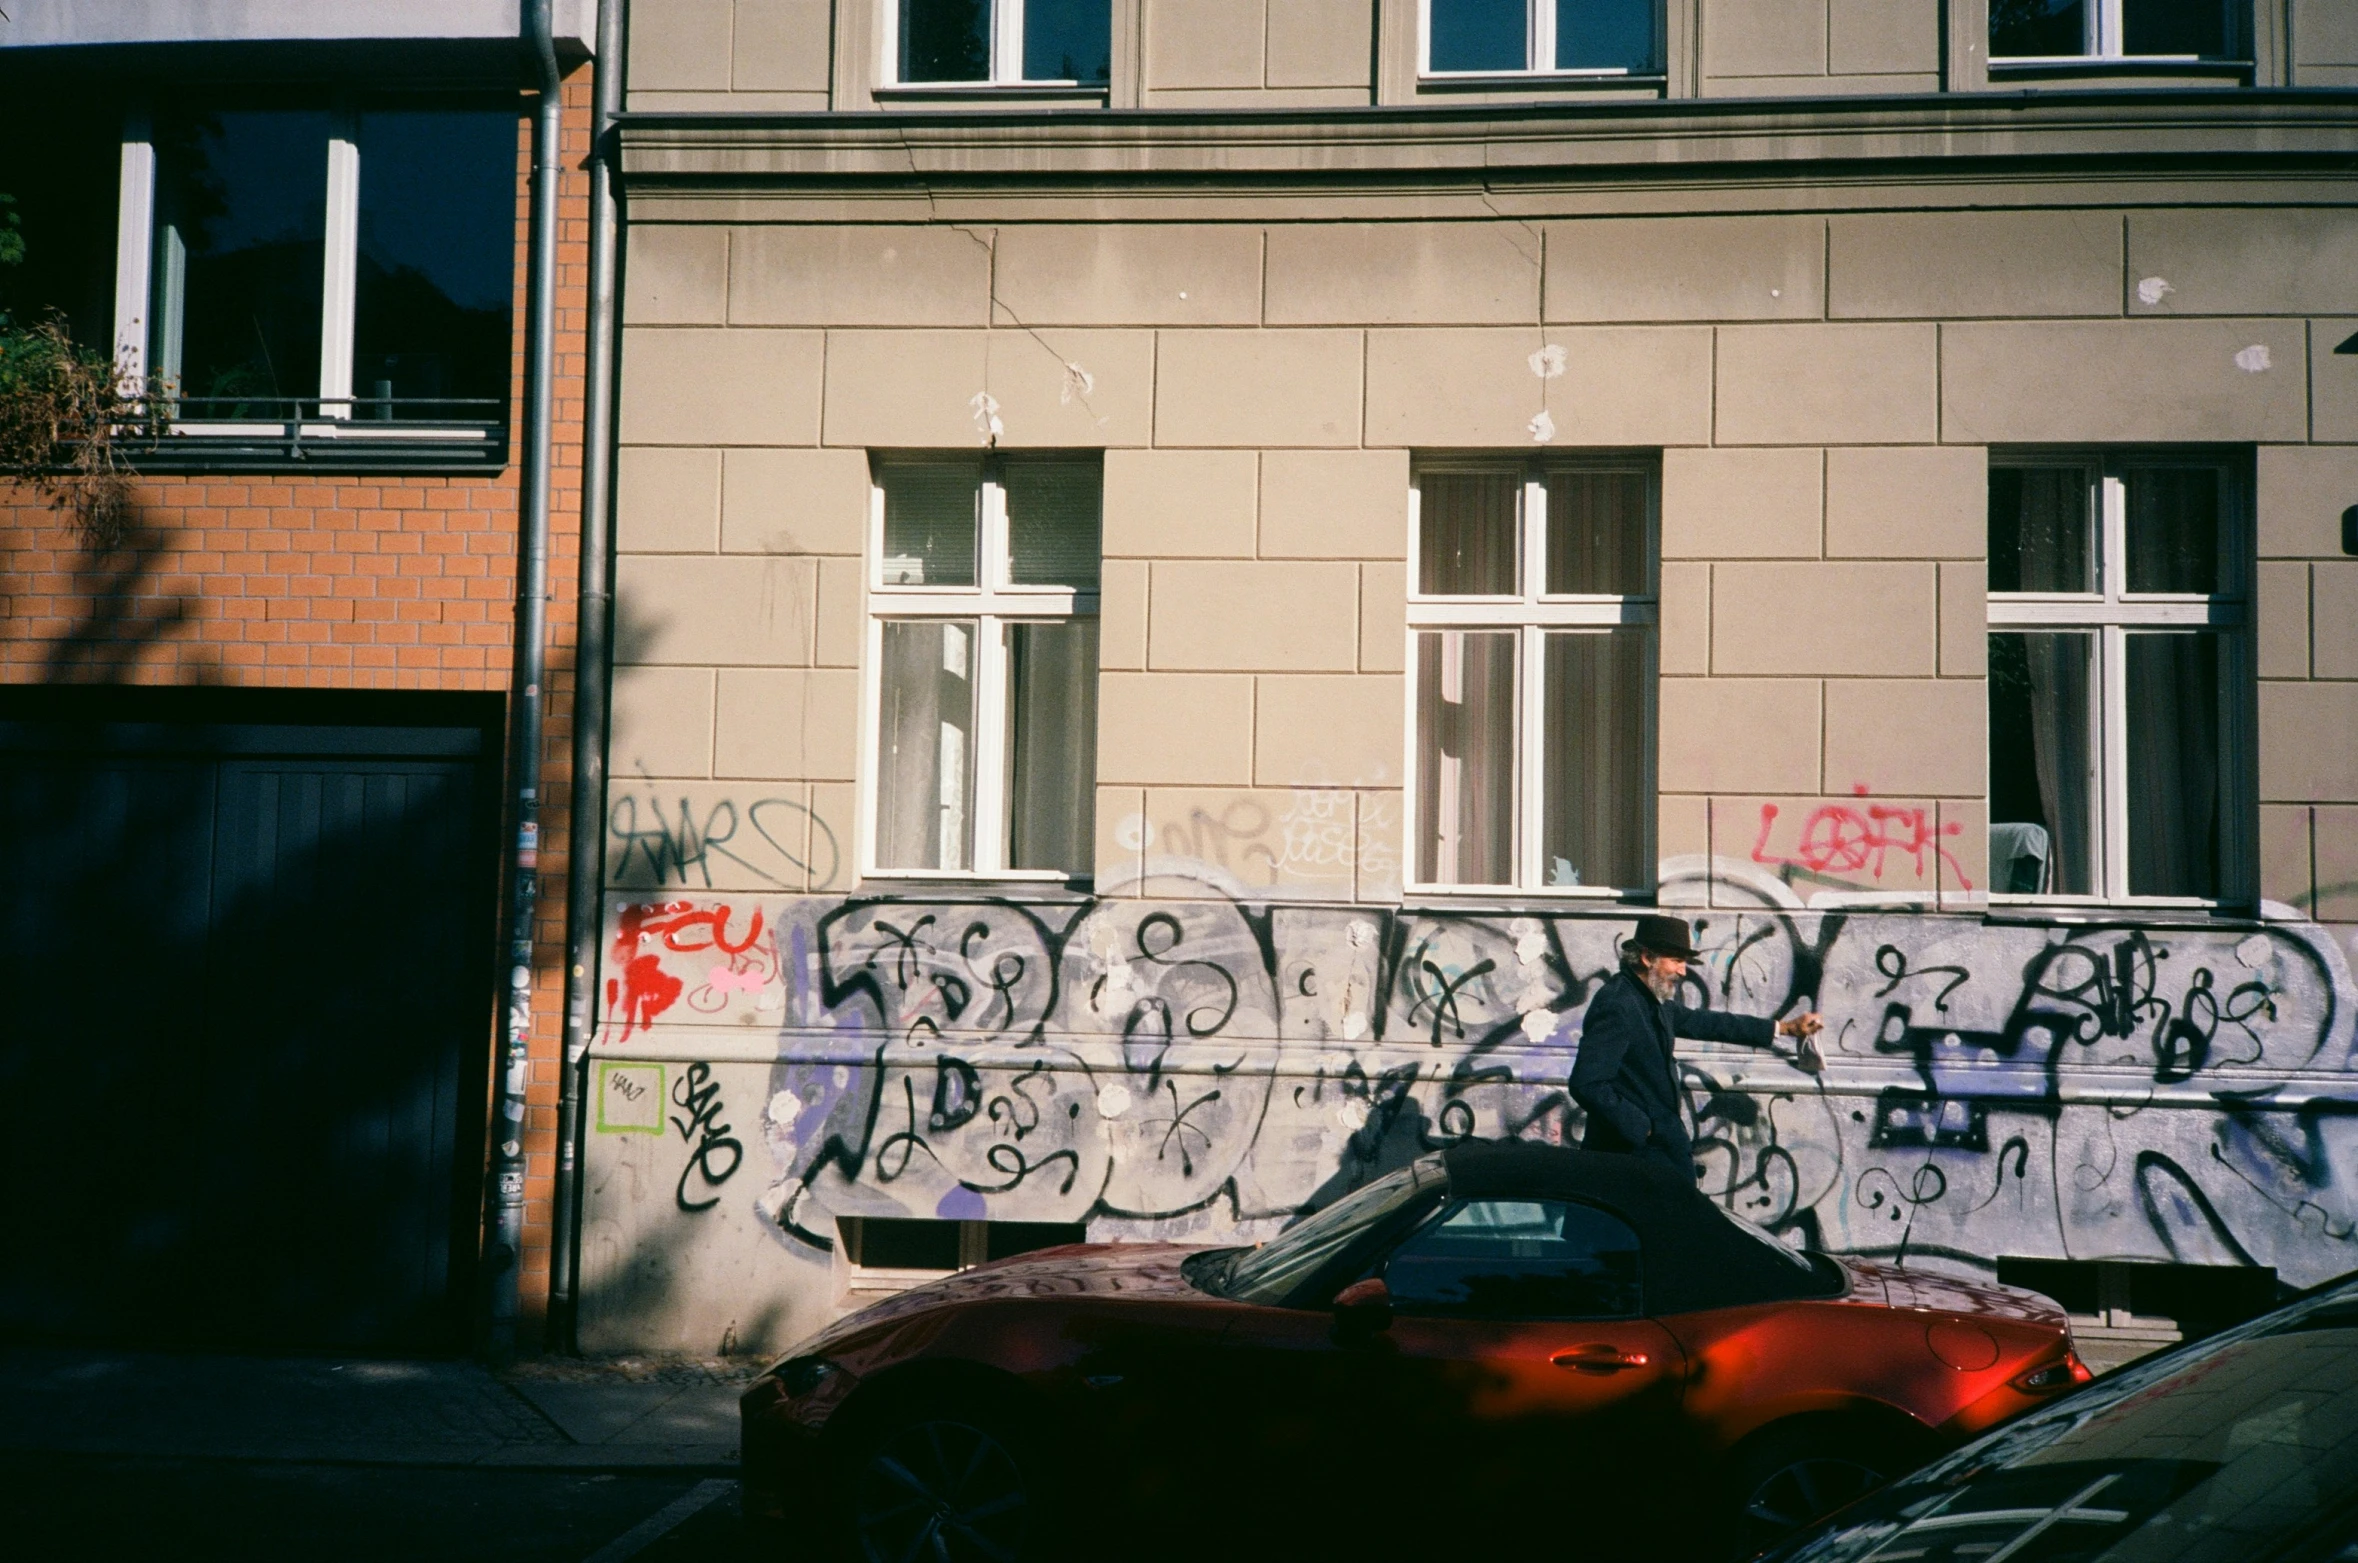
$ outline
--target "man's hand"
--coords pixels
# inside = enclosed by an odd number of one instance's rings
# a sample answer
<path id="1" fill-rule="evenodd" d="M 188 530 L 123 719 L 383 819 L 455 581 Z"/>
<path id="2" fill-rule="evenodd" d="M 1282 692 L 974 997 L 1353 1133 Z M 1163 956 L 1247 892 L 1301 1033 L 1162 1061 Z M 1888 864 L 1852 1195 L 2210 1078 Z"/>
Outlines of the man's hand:
<path id="1" fill-rule="evenodd" d="M 1823 1017 L 1814 1011 L 1790 1017 L 1776 1024 L 1776 1034 L 1796 1039 L 1796 1048 L 1793 1063 L 1804 1072 L 1814 1075 L 1821 1073 L 1824 1067 L 1823 1057 L 1814 1038 L 1823 1030 Z"/>

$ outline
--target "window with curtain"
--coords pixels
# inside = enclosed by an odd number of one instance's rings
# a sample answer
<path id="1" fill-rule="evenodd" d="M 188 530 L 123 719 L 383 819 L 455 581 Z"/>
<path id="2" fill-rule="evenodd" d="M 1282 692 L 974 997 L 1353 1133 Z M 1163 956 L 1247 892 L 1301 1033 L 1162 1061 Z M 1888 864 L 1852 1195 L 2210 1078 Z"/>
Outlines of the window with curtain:
<path id="1" fill-rule="evenodd" d="M 1651 75 L 1662 71 L 1661 0 L 1424 0 L 1424 72 L 1428 75 L 1562 74 Z"/>
<path id="2" fill-rule="evenodd" d="M 2250 0 L 1989 0 L 1990 57 L 1995 61 L 2014 59 L 2125 58 L 2186 61 L 2248 59 L 2251 52 L 2249 32 Z"/>
<path id="3" fill-rule="evenodd" d="M 2237 464 L 2201 455 L 2126 457 L 2026 457 L 1994 460 L 1989 493 L 1989 719 L 1990 887 L 1993 894 L 2098 899 L 2232 900 L 2249 894 L 2250 792 L 2237 758 L 2248 753 L 2252 682 L 2247 642 L 2249 566 L 2244 485 Z"/>
<path id="4" fill-rule="evenodd" d="M 1103 86 L 1110 80 L 1111 0 L 899 0 L 893 14 L 898 29 L 894 57 L 897 82 L 906 85 L 939 84 L 1012 85 L 1027 83 Z"/>
<path id="5" fill-rule="evenodd" d="M 874 764 L 865 778 L 870 868 L 873 872 L 1071 877 L 1089 873 L 1093 859 L 1102 460 L 1095 455 L 1016 454 L 999 456 L 888 457 L 874 461 L 869 657 Z"/>
<path id="6" fill-rule="evenodd" d="M 1429 888 L 1483 887 L 1602 894 L 1643 892 L 1652 885 L 1655 466 L 1650 461 L 1549 459 L 1419 463 L 1413 481 L 1408 663 L 1413 714 L 1414 883 Z"/>

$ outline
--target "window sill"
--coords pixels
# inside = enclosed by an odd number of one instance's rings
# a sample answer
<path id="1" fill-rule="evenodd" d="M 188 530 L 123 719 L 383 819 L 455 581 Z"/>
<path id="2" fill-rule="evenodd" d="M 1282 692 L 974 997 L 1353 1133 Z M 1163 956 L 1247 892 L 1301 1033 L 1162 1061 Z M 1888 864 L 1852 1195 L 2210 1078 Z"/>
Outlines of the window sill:
<path id="1" fill-rule="evenodd" d="M 2003 925 L 2119 927 L 2131 923 L 2139 927 L 2164 927 L 2190 930 L 2259 929 L 2268 925 L 2256 902 L 2234 901 L 2204 902 L 2184 899 L 2062 900 L 2036 897 L 1990 895 L 1983 916 L 1984 923 Z"/>
<path id="2" fill-rule="evenodd" d="M 1461 914 L 1473 911 L 1512 913 L 1535 912 L 1553 916 L 1589 912 L 1601 917 L 1625 915 L 1625 908 L 1647 908 L 1656 905 L 1659 893 L 1655 889 L 1629 890 L 1583 887 L 1552 887 L 1538 891 L 1505 887 L 1466 887 L 1409 885 L 1402 891 L 1403 910 L 1433 910 Z"/>
<path id="3" fill-rule="evenodd" d="M 1110 88 L 1076 82 L 1005 82 L 883 83 L 871 89 L 878 102 L 975 102 L 1069 103 L 1078 106 L 1105 106 Z"/>
<path id="4" fill-rule="evenodd" d="M 1657 93 L 1666 89 L 1667 76 L 1659 72 L 1596 71 L 1554 71 L 1427 73 L 1419 76 L 1416 89 L 1421 92 L 1513 92 L 1536 91 L 1564 93 L 1620 89 L 1636 89 Z"/>
<path id="5" fill-rule="evenodd" d="M 2200 85 L 2209 80 L 2224 86 L 2249 86 L 2256 75 L 2253 62 L 2185 56 L 2057 56 L 1992 58 L 1987 66 L 1991 83 L 2050 82 L 2101 84 L 2111 78 L 2159 79 L 2170 85 Z"/>
<path id="6" fill-rule="evenodd" d="M 850 892 L 853 897 L 891 896 L 906 898 L 967 899 L 1059 893 L 1085 897 L 1093 892 L 1092 876 L 1054 871 L 1007 871 L 961 874 L 938 871 L 897 871 L 871 869 L 864 872 Z"/>

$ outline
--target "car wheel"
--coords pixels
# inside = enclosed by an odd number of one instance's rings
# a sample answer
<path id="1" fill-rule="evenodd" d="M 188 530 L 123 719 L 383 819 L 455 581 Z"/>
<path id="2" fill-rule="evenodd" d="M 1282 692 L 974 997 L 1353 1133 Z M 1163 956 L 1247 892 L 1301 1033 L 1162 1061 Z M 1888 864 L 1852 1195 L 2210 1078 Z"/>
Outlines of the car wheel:
<path id="1" fill-rule="evenodd" d="M 1838 1509 L 1883 1486 L 1895 1472 L 1894 1462 L 1866 1439 L 1846 1429 L 1808 1425 L 1771 1432 L 1737 1453 L 1731 1483 L 1738 1558 L 1751 1558 Z"/>
<path id="2" fill-rule="evenodd" d="M 850 1480 L 850 1519 L 855 1556 L 867 1563 L 1024 1563 L 1039 1556 L 1043 1514 L 1023 1440 L 1002 1419 L 978 1410 L 944 1408 L 897 1417 L 866 1440 Z"/>

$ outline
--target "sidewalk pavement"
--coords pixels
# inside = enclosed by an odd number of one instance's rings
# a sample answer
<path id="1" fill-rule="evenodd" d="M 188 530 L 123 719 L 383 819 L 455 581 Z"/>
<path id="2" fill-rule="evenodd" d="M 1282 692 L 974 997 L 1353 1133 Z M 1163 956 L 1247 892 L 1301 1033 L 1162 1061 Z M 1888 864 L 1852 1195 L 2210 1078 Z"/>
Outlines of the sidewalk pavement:
<path id="1" fill-rule="evenodd" d="M 736 1398 L 759 1368 L 750 1362 L 655 1358 L 532 1360 L 499 1372 L 470 1361 L 246 1356 L 0 1347 L 0 1451 L 352 1464 L 600 1471 L 674 1469 L 733 1474 L 738 1450 Z"/>

